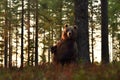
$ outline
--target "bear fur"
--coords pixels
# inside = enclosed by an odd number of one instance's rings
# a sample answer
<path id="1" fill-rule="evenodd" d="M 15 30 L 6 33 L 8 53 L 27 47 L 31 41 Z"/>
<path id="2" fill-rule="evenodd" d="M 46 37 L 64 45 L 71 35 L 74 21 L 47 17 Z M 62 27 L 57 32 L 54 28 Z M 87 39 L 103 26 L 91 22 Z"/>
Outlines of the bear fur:
<path id="1" fill-rule="evenodd" d="M 53 54 L 53 62 L 57 63 L 58 64 L 62 64 L 62 65 L 74 62 L 76 62 L 78 53 L 77 42 L 76 44 L 77 33 L 78 29 L 76 25 L 72 26 L 65 25 L 63 30 L 62 33 L 61 38 L 56 45 L 55 45 L 51 47 L 51 51 Z"/>

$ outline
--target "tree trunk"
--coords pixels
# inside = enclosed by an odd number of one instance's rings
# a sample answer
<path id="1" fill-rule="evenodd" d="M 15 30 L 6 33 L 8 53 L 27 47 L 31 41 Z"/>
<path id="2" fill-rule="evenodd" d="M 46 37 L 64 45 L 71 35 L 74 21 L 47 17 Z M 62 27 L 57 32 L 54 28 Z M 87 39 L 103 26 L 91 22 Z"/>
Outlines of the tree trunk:
<path id="1" fill-rule="evenodd" d="M 9 24 L 8 22 L 9 30 L 9 66 L 11 69 L 12 65 L 12 29 L 13 31 L 11 23 L 12 19 L 11 9 L 9 12 Z M 11 0 L 9 3 L 9 8 L 11 8 Z"/>
<path id="2" fill-rule="evenodd" d="M 34 0 L 36 1 L 36 13 L 35 11 L 36 15 L 36 31 L 35 36 L 36 34 L 35 39 L 35 66 L 39 65 L 38 64 L 38 0 Z"/>
<path id="3" fill-rule="evenodd" d="M 59 30 L 60 34 L 59 38 L 61 38 L 62 28 L 63 24 L 62 26 L 62 10 L 63 4 L 63 0 L 58 1 L 60 2 L 59 5 L 60 5 L 58 10 L 59 12 L 59 19 L 58 17 L 59 23 Z"/>
<path id="4" fill-rule="evenodd" d="M 23 54 L 24 56 L 24 50 L 23 52 L 24 44 L 23 46 L 24 39 L 23 41 L 24 37 L 23 39 L 24 31 L 24 0 L 22 0 L 22 13 L 21 17 L 22 15 L 21 22 L 21 69 L 23 66 L 23 62 L 24 58 Z"/>
<path id="5" fill-rule="evenodd" d="M 18 28 L 17 30 L 18 26 L 16 26 L 16 67 L 18 64 L 18 59 L 17 61 L 18 55 L 18 41 L 19 43 L 18 34 Z"/>
<path id="6" fill-rule="evenodd" d="M 79 52 L 79 57 L 83 62 L 88 63 L 90 62 L 89 49 L 89 41 L 88 26 L 88 0 L 74 0 L 75 2 L 74 1 L 75 5 L 74 3 L 75 7 L 75 23 L 78 27 L 78 37 L 77 41 Z"/>
<path id="7" fill-rule="evenodd" d="M 4 46 L 5 44 L 4 51 L 4 66 L 7 67 L 7 62 L 8 62 L 7 58 L 8 52 L 8 21 L 7 16 L 8 10 L 7 12 L 8 9 L 7 4 L 8 6 L 8 2 L 9 1 L 5 0 L 5 7 L 6 5 L 5 10 L 5 22 L 4 35 Z"/>
<path id="8" fill-rule="evenodd" d="M 28 28 L 27 26 L 28 30 L 28 65 L 30 65 L 30 0 L 28 0 L 28 23 L 27 21 L 28 25 L 27 23 Z"/>
<path id="9" fill-rule="evenodd" d="M 11 21 L 9 21 L 9 66 L 11 69 L 12 65 L 12 32 Z"/>
<path id="10" fill-rule="evenodd" d="M 90 4 L 91 10 L 90 9 L 91 13 L 90 11 L 91 17 L 90 21 L 91 19 L 90 23 L 91 29 L 91 45 L 92 53 L 91 51 L 92 57 L 92 63 L 94 63 L 94 27 L 93 14 L 93 7 L 92 3 L 93 5 L 93 0 L 90 0 Z"/>
<path id="11" fill-rule="evenodd" d="M 101 47 L 102 51 L 102 56 L 101 54 L 102 59 L 102 63 L 109 63 L 109 52 L 108 39 L 108 4 L 107 0 L 101 0 L 101 31 L 102 41 L 101 39 L 102 43 L 102 47 L 101 45 L 102 49 Z"/>

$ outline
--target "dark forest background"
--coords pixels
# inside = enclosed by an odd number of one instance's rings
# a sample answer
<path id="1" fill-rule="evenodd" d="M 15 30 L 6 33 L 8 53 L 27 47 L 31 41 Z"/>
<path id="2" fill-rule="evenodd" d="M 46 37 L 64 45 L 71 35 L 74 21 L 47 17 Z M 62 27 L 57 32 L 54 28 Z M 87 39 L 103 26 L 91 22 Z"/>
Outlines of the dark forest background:
<path id="1" fill-rule="evenodd" d="M 84 62 L 90 62 L 95 63 L 94 54 L 98 54 L 99 53 L 95 53 L 95 48 L 99 38 L 100 41 L 101 39 L 101 49 L 100 47 L 101 55 L 101 63 L 108 63 L 112 60 L 113 62 L 118 61 L 120 61 L 120 0 L 0 0 L 0 66 L 8 67 L 17 66 L 21 66 L 21 67 L 29 65 L 33 66 L 48 62 L 50 63 L 52 58 L 52 56 L 50 53 L 50 46 L 55 44 L 60 38 L 62 30 L 64 24 L 74 25 L 75 23 L 79 28 L 79 33 L 78 31 L 79 36 L 77 40 L 79 51 L 79 58 Z"/>

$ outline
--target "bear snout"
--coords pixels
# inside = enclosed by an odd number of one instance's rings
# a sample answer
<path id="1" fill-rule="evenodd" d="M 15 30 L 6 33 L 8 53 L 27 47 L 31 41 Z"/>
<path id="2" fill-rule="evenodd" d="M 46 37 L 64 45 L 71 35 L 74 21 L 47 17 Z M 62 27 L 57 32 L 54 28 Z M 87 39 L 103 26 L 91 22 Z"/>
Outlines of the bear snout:
<path id="1" fill-rule="evenodd" d="M 69 38 L 73 37 L 72 36 L 72 31 L 71 31 L 67 32 L 68 39 Z"/>

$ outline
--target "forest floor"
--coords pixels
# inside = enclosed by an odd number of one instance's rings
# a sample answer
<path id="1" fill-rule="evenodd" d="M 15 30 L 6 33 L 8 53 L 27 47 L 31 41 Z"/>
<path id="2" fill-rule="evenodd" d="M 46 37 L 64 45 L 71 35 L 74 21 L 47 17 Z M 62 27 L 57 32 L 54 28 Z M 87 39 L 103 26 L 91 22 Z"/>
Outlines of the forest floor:
<path id="1" fill-rule="evenodd" d="M 93 64 L 89 64 L 81 65 L 83 64 L 76 65 L 70 64 L 72 65 L 66 65 L 63 67 L 59 65 L 57 66 L 50 64 L 43 64 L 36 67 L 24 67 L 23 69 L 17 68 L 10 68 L 12 69 L 6 68 L 0 68 L 0 80 L 120 80 L 120 62 L 116 62 L 118 63 L 112 63 L 107 65 Z"/>

